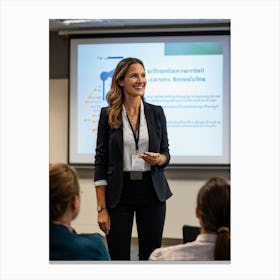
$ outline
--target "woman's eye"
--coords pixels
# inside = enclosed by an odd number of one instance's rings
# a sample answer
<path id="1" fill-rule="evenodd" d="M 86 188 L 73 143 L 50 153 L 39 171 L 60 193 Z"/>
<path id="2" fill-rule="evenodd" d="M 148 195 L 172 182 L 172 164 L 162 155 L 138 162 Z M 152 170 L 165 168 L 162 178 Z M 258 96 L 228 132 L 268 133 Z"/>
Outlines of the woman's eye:
<path id="1" fill-rule="evenodd" d="M 136 74 L 132 74 L 131 76 L 130 74 L 130 78 L 134 78 L 135 79 L 139 77 L 140 76 Z M 140 74 L 141 78 L 145 78 L 146 76 L 146 74 L 141 74 L 141 76 Z"/>

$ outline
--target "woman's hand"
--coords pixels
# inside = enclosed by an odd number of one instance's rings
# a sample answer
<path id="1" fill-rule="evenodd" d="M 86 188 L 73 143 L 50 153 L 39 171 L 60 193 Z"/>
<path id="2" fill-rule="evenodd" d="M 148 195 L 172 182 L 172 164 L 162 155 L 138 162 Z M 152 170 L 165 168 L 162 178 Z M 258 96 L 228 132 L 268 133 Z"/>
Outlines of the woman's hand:
<path id="1" fill-rule="evenodd" d="M 108 235 L 110 228 L 110 217 L 108 212 L 106 208 L 102 209 L 102 211 L 98 213 L 98 223 L 101 230 L 107 235 Z"/>
<path id="2" fill-rule="evenodd" d="M 159 153 L 149 152 L 145 152 L 141 154 L 140 157 L 152 166 L 153 165 L 162 165 L 166 162 L 166 158 L 165 155 Z"/>

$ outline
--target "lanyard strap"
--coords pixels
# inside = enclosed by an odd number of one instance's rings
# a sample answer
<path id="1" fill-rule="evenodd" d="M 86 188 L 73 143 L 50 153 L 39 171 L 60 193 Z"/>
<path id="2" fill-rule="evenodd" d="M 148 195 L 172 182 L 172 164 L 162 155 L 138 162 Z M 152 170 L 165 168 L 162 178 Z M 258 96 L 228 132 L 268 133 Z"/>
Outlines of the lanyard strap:
<path id="1" fill-rule="evenodd" d="M 139 148 L 138 143 L 139 143 L 140 127 L 140 115 L 141 111 L 139 107 L 139 110 L 137 122 L 136 132 L 134 132 L 132 125 L 130 121 L 127 113 L 126 113 L 128 121 L 134 137 L 135 142 L 136 152 L 138 152 Z"/>

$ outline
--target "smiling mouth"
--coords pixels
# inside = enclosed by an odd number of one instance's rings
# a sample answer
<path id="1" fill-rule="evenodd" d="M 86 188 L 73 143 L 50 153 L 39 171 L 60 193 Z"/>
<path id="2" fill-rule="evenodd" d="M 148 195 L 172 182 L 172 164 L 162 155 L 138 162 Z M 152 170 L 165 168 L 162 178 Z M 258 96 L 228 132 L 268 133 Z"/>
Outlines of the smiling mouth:
<path id="1" fill-rule="evenodd" d="M 135 89 L 143 89 L 145 87 L 143 86 L 134 86 Z"/>

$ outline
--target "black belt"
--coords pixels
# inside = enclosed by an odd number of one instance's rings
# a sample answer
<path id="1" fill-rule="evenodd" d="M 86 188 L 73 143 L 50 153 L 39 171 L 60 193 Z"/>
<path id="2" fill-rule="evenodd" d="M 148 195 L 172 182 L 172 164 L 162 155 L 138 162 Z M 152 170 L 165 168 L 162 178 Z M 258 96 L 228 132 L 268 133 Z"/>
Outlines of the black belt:
<path id="1" fill-rule="evenodd" d="M 123 172 L 124 176 L 130 177 L 128 178 L 131 180 L 143 180 L 144 175 L 150 173 L 150 171 L 125 171 Z"/>

